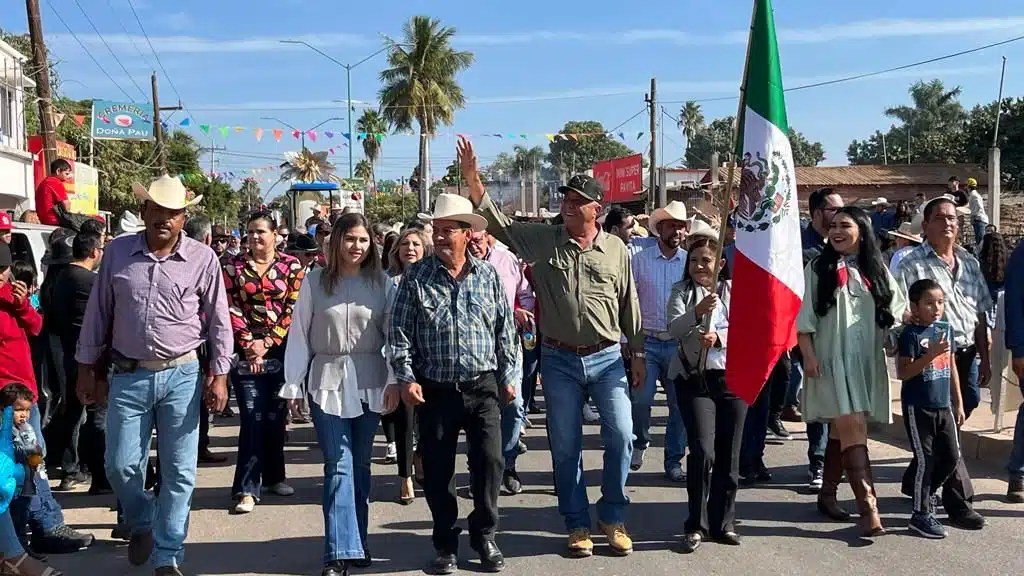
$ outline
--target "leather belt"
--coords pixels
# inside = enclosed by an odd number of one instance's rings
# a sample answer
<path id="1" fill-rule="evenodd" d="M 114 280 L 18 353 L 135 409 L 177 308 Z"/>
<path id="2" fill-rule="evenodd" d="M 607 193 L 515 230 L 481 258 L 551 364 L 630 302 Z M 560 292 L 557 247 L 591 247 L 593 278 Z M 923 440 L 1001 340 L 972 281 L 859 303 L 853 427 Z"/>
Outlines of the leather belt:
<path id="1" fill-rule="evenodd" d="M 587 356 L 603 350 L 617 344 L 615 341 L 605 340 L 596 344 L 588 345 L 582 345 L 578 346 L 565 343 L 545 336 L 543 340 L 544 345 L 557 349 L 574 353 L 578 356 Z"/>
<path id="2" fill-rule="evenodd" d="M 673 338 L 668 331 L 664 331 L 644 330 L 644 334 L 649 337 L 664 342 L 673 340 Z"/>
<path id="3" fill-rule="evenodd" d="M 168 360 L 139 360 L 137 364 L 139 368 L 155 372 L 161 371 L 186 364 L 190 363 L 194 361 L 198 361 L 198 356 L 195 351 L 191 351 L 179 357 Z"/>

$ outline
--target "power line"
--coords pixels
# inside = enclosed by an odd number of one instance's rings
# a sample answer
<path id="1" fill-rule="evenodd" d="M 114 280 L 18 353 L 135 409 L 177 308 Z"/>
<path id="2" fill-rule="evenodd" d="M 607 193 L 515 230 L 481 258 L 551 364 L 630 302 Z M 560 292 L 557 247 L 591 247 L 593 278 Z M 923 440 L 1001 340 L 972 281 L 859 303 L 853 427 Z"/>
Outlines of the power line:
<path id="1" fill-rule="evenodd" d="M 60 14 L 52 5 L 48 0 L 47 5 L 51 11 L 65 27 L 73 38 L 99 69 L 110 81 L 114 85 L 123 93 L 128 100 L 132 100 L 132 97 L 114 79 L 103 67 L 91 52 L 79 38 Z"/>
<path id="2" fill-rule="evenodd" d="M 136 35 L 130 33 L 118 14 L 119 11 L 114 8 L 111 0 L 107 0 L 108 7 L 113 15 L 115 20 L 118 24 L 122 31 L 128 39 L 140 58 L 146 62 L 147 66 L 153 67 L 148 58 L 143 53 L 136 41 Z"/>
<path id="3" fill-rule="evenodd" d="M 139 91 L 143 96 L 144 101 L 149 97 L 134 79 L 95 25 L 92 19 L 84 9 L 78 0 L 73 0 L 99 39 L 107 49 L 110 54 L 129 80 Z"/>
<path id="4" fill-rule="evenodd" d="M 933 63 L 985 50 L 986 49 L 1024 40 L 1024 35 L 953 53 L 907 64 L 876 71 L 852 75 L 840 78 L 797 86 L 783 89 L 786 92 L 797 91 L 843 83 L 903 70 L 919 66 Z M 737 100 L 738 96 L 733 96 L 691 100 L 690 101 L 699 103 L 732 100 Z M 684 103 L 688 101 L 666 101 L 665 104 L 674 103 Z"/>

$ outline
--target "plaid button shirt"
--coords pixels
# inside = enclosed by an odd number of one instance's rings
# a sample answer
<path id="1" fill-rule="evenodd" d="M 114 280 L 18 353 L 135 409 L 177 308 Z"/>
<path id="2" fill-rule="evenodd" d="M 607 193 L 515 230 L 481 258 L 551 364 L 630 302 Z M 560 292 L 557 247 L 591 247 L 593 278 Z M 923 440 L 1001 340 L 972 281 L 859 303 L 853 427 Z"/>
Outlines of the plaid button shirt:
<path id="1" fill-rule="evenodd" d="M 472 380 L 489 371 L 495 371 L 499 385 L 504 386 L 514 382 L 518 341 L 510 308 L 500 279 L 494 266 L 469 256 L 461 278 L 454 279 L 437 256 L 430 256 L 410 267 L 403 276 L 396 293 L 389 334 L 393 370 L 399 382 L 416 382 L 418 375 L 433 381 L 452 384 Z"/>
<path id="2" fill-rule="evenodd" d="M 939 284 L 945 295 L 945 319 L 952 327 L 957 348 L 966 348 L 974 343 L 974 331 L 979 320 L 979 315 L 992 308 L 991 296 L 977 259 L 967 251 L 957 246 L 953 249 L 957 265 L 953 270 L 937 255 L 929 243 L 925 242 L 905 255 L 893 273 L 905 294 L 916 281 L 923 279 L 931 279 Z"/>

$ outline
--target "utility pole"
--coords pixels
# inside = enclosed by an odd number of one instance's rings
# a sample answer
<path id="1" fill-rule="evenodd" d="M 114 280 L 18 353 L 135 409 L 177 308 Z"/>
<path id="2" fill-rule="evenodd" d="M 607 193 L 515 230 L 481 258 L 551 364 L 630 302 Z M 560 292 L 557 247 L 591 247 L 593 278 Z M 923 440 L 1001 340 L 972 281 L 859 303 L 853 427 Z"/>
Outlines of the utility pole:
<path id="1" fill-rule="evenodd" d="M 39 0 L 26 0 L 29 34 L 32 47 L 32 59 L 35 70 L 34 79 L 36 83 L 40 116 L 41 135 L 43 143 L 42 156 L 45 174 L 49 174 L 50 163 L 57 159 L 57 149 L 55 129 L 53 115 L 53 103 L 50 85 L 48 63 L 42 28 L 39 4 Z"/>
<path id="2" fill-rule="evenodd" d="M 995 120 L 992 145 L 988 152 L 988 198 L 990 223 L 995 226 L 997 231 L 1000 229 L 1001 217 L 1001 151 L 998 144 L 998 136 L 1005 75 L 1006 59 L 1005 55 L 1002 59 L 1002 66 L 998 97 L 996 104 L 996 116 Z"/>
<path id="3" fill-rule="evenodd" d="M 227 147 L 214 145 L 209 147 L 200 147 L 200 152 L 210 152 L 210 171 L 212 174 L 215 170 L 217 162 L 215 155 L 217 151 L 225 151 Z"/>
<path id="4" fill-rule="evenodd" d="M 165 136 L 160 118 L 160 111 L 174 111 L 183 109 L 181 105 L 161 108 L 159 104 L 157 74 L 153 71 L 151 77 L 152 98 L 153 112 L 153 127 L 157 156 L 162 173 L 167 174 L 167 160 L 165 144 Z"/>
<path id="5" fill-rule="evenodd" d="M 662 207 L 667 204 L 666 195 L 666 190 L 657 188 L 656 168 L 657 164 L 657 109 L 656 88 L 656 78 L 651 78 L 650 93 L 645 99 L 649 106 L 650 118 L 650 151 L 649 160 L 650 164 L 649 181 L 649 198 L 654 198 L 656 194 L 656 207 Z"/>

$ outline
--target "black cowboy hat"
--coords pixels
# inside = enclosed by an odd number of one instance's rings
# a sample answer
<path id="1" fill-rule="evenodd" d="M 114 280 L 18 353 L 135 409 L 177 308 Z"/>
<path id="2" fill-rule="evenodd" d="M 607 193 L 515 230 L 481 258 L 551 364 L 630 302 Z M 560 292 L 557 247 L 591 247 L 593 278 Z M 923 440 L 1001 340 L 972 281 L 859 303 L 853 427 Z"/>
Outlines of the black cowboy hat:
<path id="1" fill-rule="evenodd" d="M 289 236 L 286 249 L 288 252 L 301 253 L 311 253 L 319 251 L 320 248 L 313 237 L 307 234 L 294 234 Z"/>
<path id="2" fill-rule="evenodd" d="M 41 260 L 41 264 L 47 266 L 70 264 L 73 260 L 73 252 L 72 248 L 75 237 L 74 233 L 56 237 L 51 243 L 48 250 Z"/>

